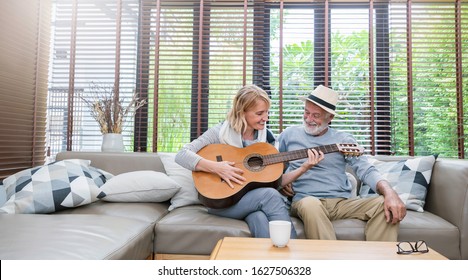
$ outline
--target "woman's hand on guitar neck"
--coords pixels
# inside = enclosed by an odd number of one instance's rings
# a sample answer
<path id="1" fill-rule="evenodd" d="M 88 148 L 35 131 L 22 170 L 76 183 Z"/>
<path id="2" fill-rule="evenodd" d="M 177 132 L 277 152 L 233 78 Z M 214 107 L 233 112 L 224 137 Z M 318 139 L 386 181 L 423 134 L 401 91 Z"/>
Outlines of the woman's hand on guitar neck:
<path id="1" fill-rule="evenodd" d="M 203 159 L 199 161 L 196 167 L 196 171 L 201 171 L 213 173 L 218 175 L 230 188 L 234 188 L 233 183 L 242 184 L 247 180 L 241 175 L 245 172 L 241 169 L 234 166 L 235 164 L 234 162 L 224 161 L 219 162 Z"/>

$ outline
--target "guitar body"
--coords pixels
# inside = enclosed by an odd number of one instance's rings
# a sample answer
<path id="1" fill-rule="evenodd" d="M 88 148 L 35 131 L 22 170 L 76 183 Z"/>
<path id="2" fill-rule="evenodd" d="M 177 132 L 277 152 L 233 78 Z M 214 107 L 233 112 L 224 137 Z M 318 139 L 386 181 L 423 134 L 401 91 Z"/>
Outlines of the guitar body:
<path id="1" fill-rule="evenodd" d="M 241 185 L 233 183 L 234 190 L 216 174 L 196 171 L 192 173 L 195 185 L 198 192 L 200 201 L 206 206 L 212 208 L 226 208 L 238 202 L 245 193 L 259 187 L 278 187 L 283 171 L 284 164 L 282 162 L 268 165 L 263 165 L 263 155 L 271 155 L 279 152 L 273 145 L 266 143 L 256 143 L 244 148 L 238 148 L 224 144 L 212 144 L 205 147 L 197 153 L 204 158 L 215 161 L 226 161 L 235 162 L 235 166 L 245 171 L 242 175 L 247 180 Z"/>

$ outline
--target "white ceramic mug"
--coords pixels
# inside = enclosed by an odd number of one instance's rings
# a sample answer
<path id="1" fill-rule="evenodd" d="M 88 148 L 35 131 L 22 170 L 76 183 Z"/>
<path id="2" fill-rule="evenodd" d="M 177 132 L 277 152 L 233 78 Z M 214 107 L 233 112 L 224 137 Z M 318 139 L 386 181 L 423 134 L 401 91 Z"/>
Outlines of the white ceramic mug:
<path id="1" fill-rule="evenodd" d="M 291 222 L 289 221 L 280 220 L 276 220 L 274 221 L 270 221 L 269 224 L 270 238 L 274 246 L 279 247 L 285 247 L 288 243 L 290 238 L 291 232 Z"/>

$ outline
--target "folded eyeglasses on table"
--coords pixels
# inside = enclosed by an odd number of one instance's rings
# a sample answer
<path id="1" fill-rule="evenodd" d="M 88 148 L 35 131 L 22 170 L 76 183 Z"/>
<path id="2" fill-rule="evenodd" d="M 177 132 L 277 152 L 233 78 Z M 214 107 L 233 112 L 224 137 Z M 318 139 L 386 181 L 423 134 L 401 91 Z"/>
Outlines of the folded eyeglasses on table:
<path id="1" fill-rule="evenodd" d="M 398 243 L 397 244 L 397 254 L 404 254 L 421 253 L 425 253 L 429 252 L 428 246 L 424 240 L 420 240 L 415 242 L 406 241 L 402 241 Z"/>

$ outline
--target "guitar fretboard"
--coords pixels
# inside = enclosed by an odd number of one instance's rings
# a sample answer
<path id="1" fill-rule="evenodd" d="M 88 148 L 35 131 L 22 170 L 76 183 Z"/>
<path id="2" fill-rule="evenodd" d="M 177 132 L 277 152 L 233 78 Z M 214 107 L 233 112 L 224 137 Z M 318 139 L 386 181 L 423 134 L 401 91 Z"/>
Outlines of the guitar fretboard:
<path id="1" fill-rule="evenodd" d="M 265 165 L 269 165 L 278 163 L 282 162 L 291 161 L 308 157 L 308 155 L 307 151 L 310 149 L 315 149 L 319 151 L 322 151 L 324 154 L 329 153 L 338 152 L 339 150 L 338 146 L 335 144 L 329 144 L 331 145 L 326 145 L 310 148 L 292 151 L 287 152 L 283 152 L 275 154 L 267 155 L 263 156 L 263 164 Z"/>

